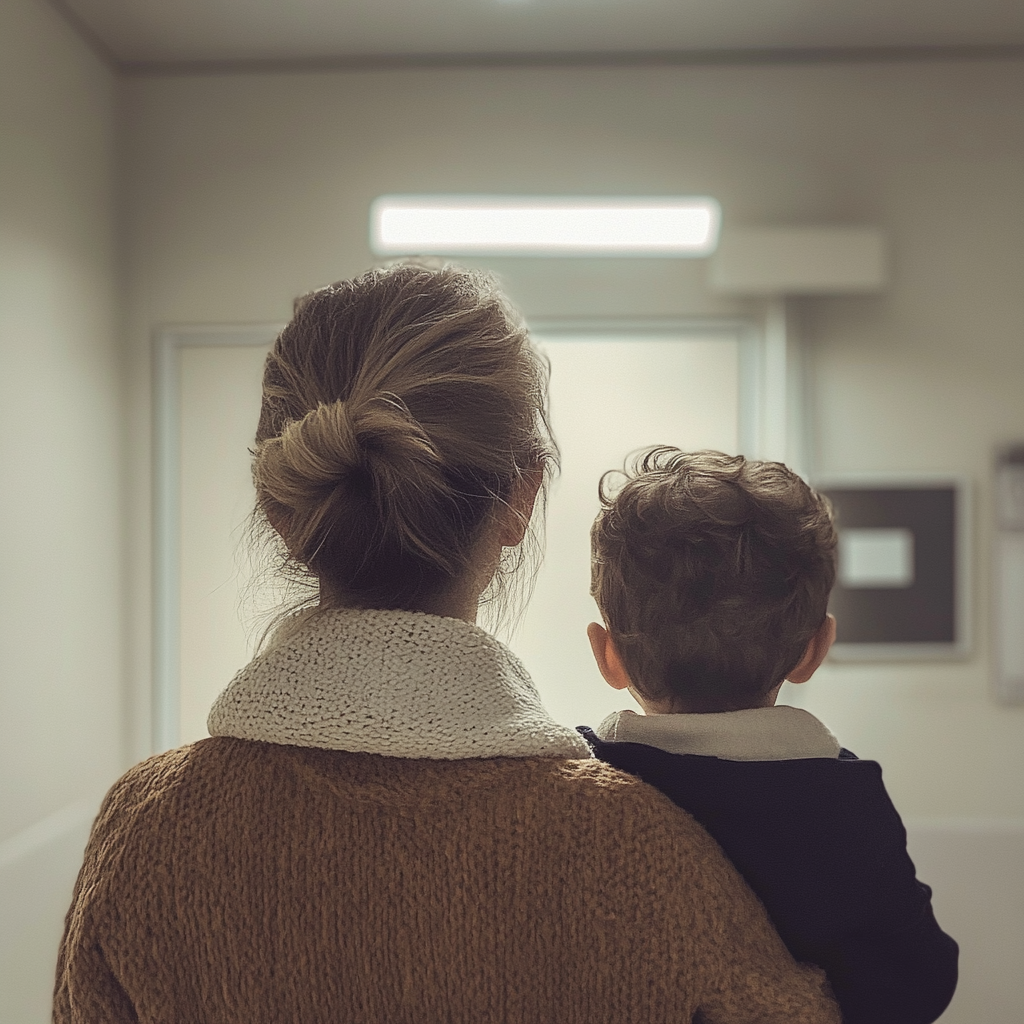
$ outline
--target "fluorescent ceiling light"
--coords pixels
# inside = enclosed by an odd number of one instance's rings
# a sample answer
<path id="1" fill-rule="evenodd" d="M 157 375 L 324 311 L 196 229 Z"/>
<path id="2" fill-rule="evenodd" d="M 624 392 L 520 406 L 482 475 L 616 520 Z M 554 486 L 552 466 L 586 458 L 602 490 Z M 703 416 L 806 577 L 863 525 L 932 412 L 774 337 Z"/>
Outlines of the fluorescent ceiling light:
<path id="1" fill-rule="evenodd" d="M 390 195 L 377 198 L 371 206 L 371 248 L 380 255 L 426 255 L 605 256 L 637 256 L 692 257 L 709 255 L 717 246 L 720 217 L 720 205 L 709 197 L 549 197 L 431 196 Z"/>

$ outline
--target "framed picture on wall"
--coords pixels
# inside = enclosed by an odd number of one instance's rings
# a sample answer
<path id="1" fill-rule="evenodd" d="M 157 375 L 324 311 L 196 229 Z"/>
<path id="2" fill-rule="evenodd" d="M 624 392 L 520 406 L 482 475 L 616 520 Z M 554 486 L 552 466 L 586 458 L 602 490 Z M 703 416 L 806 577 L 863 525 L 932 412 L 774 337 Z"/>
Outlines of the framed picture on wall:
<path id="1" fill-rule="evenodd" d="M 831 656 L 840 661 L 928 660 L 966 657 L 971 650 L 970 596 L 970 499 L 968 482 L 960 478 L 847 478 L 821 480 L 815 487 L 832 501 L 839 537 L 837 579 L 828 608 L 837 618 L 837 638 Z"/>

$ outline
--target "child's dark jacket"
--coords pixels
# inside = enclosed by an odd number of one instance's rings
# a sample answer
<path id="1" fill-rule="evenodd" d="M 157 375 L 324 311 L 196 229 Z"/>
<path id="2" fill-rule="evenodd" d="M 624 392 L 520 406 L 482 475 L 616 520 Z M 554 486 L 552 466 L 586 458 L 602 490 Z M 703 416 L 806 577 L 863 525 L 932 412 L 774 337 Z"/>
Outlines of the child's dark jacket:
<path id="1" fill-rule="evenodd" d="M 721 715 L 611 716 L 597 730 L 579 729 L 602 760 L 646 780 L 695 817 L 710 832 L 761 899 L 794 957 L 825 968 L 840 1004 L 845 1024 L 930 1024 L 943 1013 L 957 986 L 958 945 L 940 929 L 932 912 L 929 887 L 916 880 L 902 822 L 884 788 L 880 766 L 841 749 L 830 733 L 806 712 L 782 707 Z M 795 725 L 797 733 L 817 728 L 836 745 L 826 756 L 812 738 L 810 750 L 761 760 L 729 760 L 719 756 L 673 752 L 654 746 L 674 724 L 686 729 L 685 718 L 699 731 L 714 720 L 713 730 L 728 726 L 733 715 L 745 716 L 747 731 L 767 722 L 769 732 Z M 714 736 L 709 743 L 663 743 L 670 748 L 715 749 Z M 622 741 L 641 737 L 649 742 Z"/>

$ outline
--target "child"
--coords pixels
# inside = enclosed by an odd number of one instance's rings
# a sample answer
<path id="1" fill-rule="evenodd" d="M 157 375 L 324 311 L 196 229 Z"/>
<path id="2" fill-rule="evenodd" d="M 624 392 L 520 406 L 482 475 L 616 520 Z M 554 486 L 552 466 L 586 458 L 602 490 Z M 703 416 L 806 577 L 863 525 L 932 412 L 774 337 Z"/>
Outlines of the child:
<path id="1" fill-rule="evenodd" d="M 610 716 L 594 731 L 580 727 L 599 757 L 657 787 L 704 825 L 758 894 L 795 958 L 823 966 L 842 1008 L 845 1024 L 929 1024 L 941 1015 L 956 989 L 958 947 L 934 920 L 928 887 L 916 880 L 902 823 L 884 788 L 879 764 L 857 759 L 809 712 L 775 704 L 783 681 L 805 683 L 822 662 L 835 636 L 835 619 L 825 611 L 835 576 L 836 535 L 828 503 L 783 465 L 707 451 L 687 454 L 668 447 L 645 452 L 617 495 L 609 498 L 602 480 L 602 509 L 592 529 L 592 590 L 607 626 L 592 623 L 587 631 L 601 673 L 612 688 L 629 689 L 647 714 L 624 711 Z"/>

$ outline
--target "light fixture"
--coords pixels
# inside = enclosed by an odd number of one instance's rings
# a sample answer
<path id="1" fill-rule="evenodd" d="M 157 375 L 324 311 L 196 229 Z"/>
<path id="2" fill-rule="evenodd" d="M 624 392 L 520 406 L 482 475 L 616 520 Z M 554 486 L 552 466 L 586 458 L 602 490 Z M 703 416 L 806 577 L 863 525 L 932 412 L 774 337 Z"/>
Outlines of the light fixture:
<path id="1" fill-rule="evenodd" d="M 720 217 L 720 205 L 709 197 L 584 197 L 384 195 L 371 204 L 370 237 L 372 250 L 379 255 L 637 256 L 660 257 L 697 257 L 709 255 L 717 246 Z"/>

